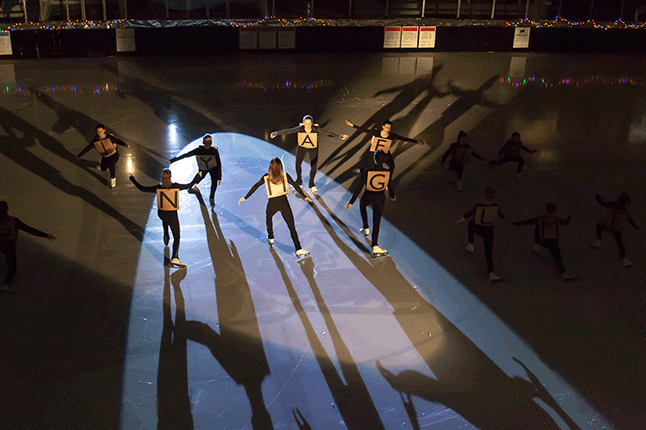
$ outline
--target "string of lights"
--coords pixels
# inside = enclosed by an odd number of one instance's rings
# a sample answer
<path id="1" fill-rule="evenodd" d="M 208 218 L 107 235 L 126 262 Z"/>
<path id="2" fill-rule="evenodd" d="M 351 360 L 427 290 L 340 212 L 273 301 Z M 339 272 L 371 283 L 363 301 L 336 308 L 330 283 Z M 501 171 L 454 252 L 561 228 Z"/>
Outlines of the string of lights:
<path id="1" fill-rule="evenodd" d="M 613 22 L 604 22 L 600 23 L 593 20 L 581 21 L 582 22 L 570 21 L 561 17 L 557 17 L 552 20 L 546 21 L 534 21 L 526 18 L 511 22 L 506 23 L 507 27 L 520 27 L 551 28 L 591 28 L 608 30 L 609 29 L 646 29 L 646 23 L 642 22 L 638 23 L 627 23 L 621 20 L 617 20 Z"/>
<path id="2" fill-rule="evenodd" d="M 68 93 L 93 93 L 97 94 L 110 93 L 122 93 L 126 92 L 123 88 L 109 84 L 91 86 L 87 85 L 83 86 L 56 86 L 37 88 L 38 89 L 25 88 L 21 86 L 8 86 L 0 87 L 0 93 L 12 95 L 37 96 L 43 94 Z"/>
<path id="3" fill-rule="evenodd" d="M 628 85 L 636 87 L 642 87 L 644 83 L 629 77 L 613 78 L 606 78 L 594 75 L 596 76 L 590 76 L 578 78 L 544 79 L 546 78 L 531 77 L 519 79 L 507 78 L 500 78 L 499 83 L 516 87 L 529 86 L 540 86 L 547 88 L 562 86 L 574 86 L 591 85 L 591 84 L 612 86 L 619 85 Z"/>
<path id="4" fill-rule="evenodd" d="M 311 90 L 333 86 L 333 81 L 321 80 L 310 82 L 296 82 L 287 80 L 281 83 L 271 83 L 245 80 L 235 82 L 235 87 L 240 88 L 248 88 L 261 90 L 265 91 L 272 90 L 295 89 L 296 90 Z"/>

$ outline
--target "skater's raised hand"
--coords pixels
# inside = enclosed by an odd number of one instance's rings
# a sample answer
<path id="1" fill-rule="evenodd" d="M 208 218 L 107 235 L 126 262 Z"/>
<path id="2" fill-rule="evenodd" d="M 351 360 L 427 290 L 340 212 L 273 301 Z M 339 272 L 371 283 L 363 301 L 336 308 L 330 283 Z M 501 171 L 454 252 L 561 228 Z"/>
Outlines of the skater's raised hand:
<path id="1" fill-rule="evenodd" d="M 306 197 L 305 200 L 305 201 L 309 203 L 313 203 L 312 199 L 310 197 Z"/>
<path id="2" fill-rule="evenodd" d="M 351 121 L 347 120 L 345 120 L 345 124 L 349 126 L 354 127 L 354 125 Z"/>
<path id="3" fill-rule="evenodd" d="M 396 197 L 391 198 L 392 201 L 395 201 L 396 199 Z"/>
<path id="4" fill-rule="evenodd" d="M 124 148 L 130 148 L 130 145 L 128 144 L 123 145 L 126 147 Z"/>
<path id="5" fill-rule="evenodd" d="M 47 237 L 47 239 L 51 241 L 55 241 L 56 240 L 56 236 L 55 236 L 52 234 L 48 234 Z"/>
<path id="6" fill-rule="evenodd" d="M 425 143 L 425 141 L 423 140 L 417 140 L 417 145 L 424 145 Z"/>
<path id="7" fill-rule="evenodd" d="M 241 198 L 238 202 L 239 205 L 246 200 L 245 198 Z"/>
<path id="8" fill-rule="evenodd" d="M 346 134 L 342 134 L 341 136 L 341 140 L 343 141 L 347 139 L 348 139 L 349 136 Z"/>
<path id="9" fill-rule="evenodd" d="M 221 180 L 218 180 L 218 185 L 221 185 Z"/>
<path id="10" fill-rule="evenodd" d="M 346 207 L 348 211 L 351 209 L 352 205 L 351 203 L 348 203 Z"/>
<path id="11" fill-rule="evenodd" d="M 271 132 L 270 137 L 272 139 L 274 139 L 277 135 L 277 133 L 275 132 Z"/>

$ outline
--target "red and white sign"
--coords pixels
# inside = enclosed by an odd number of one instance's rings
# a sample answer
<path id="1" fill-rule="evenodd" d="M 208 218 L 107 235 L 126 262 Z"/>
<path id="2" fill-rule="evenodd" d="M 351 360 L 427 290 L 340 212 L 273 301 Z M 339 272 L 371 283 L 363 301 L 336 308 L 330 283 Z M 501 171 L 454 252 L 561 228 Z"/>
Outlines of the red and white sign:
<path id="1" fill-rule="evenodd" d="M 420 27 L 419 35 L 419 39 L 418 48 L 435 48 L 436 38 L 436 27 Z"/>
<path id="2" fill-rule="evenodd" d="M 401 48 L 418 48 L 418 35 L 419 31 L 417 26 L 403 26 L 402 29 L 401 44 Z"/>
<path id="3" fill-rule="evenodd" d="M 384 38 L 384 48 L 400 48 L 401 42 L 401 27 L 397 26 L 391 27 L 385 27 Z"/>

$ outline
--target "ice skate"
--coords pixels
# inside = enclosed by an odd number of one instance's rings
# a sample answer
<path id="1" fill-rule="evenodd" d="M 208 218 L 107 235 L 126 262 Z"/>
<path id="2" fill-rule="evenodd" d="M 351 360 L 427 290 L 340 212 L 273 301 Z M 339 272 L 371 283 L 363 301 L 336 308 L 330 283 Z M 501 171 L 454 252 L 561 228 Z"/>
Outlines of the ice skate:
<path id="1" fill-rule="evenodd" d="M 632 266 L 634 264 L 626 258 L 625 257 L 622 261 L 623 266 L 627 268 Z"/>
<path id="2" fill-rule="evenodd" d="M 274 243 L 274 238 L 268 238 L 267 240 L 270 245 L 273 245 Z"/>
<path id="3" fill-rule="evenodd" d="M 379 247 L 380 246 L 373 246 L 372 249 L 372 258 L 377 258 L 384 257 L 388 255 L 388 251 Z"/>
<path id="4" fill-rule="evenodd" d="M 566 282 L 573 281 L 577 280 L 577 278 L 573 276 L 566 274 L 568 273 L 563 273 L 561 276 L 564 281 Z"/>
<path id="5" fill-rule="evenodd" d="M 116 176 L 115 178 L 111 178 L 110 181 L 110 186 L 111 188 L 115 188 L 116 186 Z"/>
<path id="6" fill-rule="evenodd" d="M 457 190 L 462 191 L 463 191 L 463 185 L 462 180 L 457 180 Z"/>
<path id="7" fill-rule="evenodd" d="M 539 246 L 537 243 L 534 243 L 531 248 L 533 252 L 539 252 L 540 248 L 540 244 Z"/>
<path id="8" fill-rule="evenodd" d="M 600 239 L 596 239 L 596 240 L 590 243 L 590 246 L 596 248 L 601 248 L 601 241 Z"/>
<path id="9" fill-rule="evenodd" d="M 474 251 L 474 245 L 472 243 L 468 243 L 465 249 L 467 251 L 471 253 L 475 252 Z"/>
<path id="10" fill-rule="evenodd" d="M 16 293 L 16 290 L 8 285 L 7 284 L 3 284 L 0 288 L 0 292 L 5 293 Z"/>
<path id="11" fill-rule="evenodd" d="M 520 173 L 516 173 L 516 178 L 518 181 L 522 181 L 522 177 L 521 177 Z"/>
<path id="12" fill-rule="evenodd" d="M 369 237 L 370 231 L 369 233 L 369 228 L 364 228 L 360 229 L 360 231 L 366 238 Z"/>
<path id="13" fill-rule="evenodd" d="M 209 201 L 211 208 L 214 208 L 215 204 L 214 198 L 210 198 Z"/>
<path id="14" fill-rule="evenodd" d="M 179 257 L 175 257 L 170 260 L 169 264 L 171 267 L 186 268 L 187 266 L 187 265 L 181 262 L 178 258 Z"/>
<path id="15" fill-rule="evenodd" d="M 312 186 L 311 188 L 310 186 L 310 190 L 313 194 L 317 194 L 318 190 L 316 186 Z"/>
<path id="16" fill-rule="evenodd" d="M 99 162 L 96 167 L 97 170 L 101 170 L 101 162 Z"/>
<path id="17" fill-rule="evenodd" d="M 296 253 L 297 258 L 301 259 L 302 258 L 306 258 L 311 256 L 310 252 L 301 248 L 302 249 L 297 250 Z"/>
<path id="18" fill-rule="evenodd" d="M 499 276 L 492 271 L 492 272 L 489 273 L 489 279 L 491 283 L 499 282 L 504 280 L 504 278 Z"/>

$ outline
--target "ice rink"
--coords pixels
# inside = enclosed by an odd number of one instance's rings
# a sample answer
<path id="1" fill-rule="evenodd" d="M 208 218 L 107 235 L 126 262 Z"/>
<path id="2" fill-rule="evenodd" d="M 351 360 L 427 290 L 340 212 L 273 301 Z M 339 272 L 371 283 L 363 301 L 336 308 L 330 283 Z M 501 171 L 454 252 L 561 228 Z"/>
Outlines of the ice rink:
<path id="1" fill-rule="evenodd" d="M 646 256 L 643 230 L 624 229 L 627 256 L 635 265 L 624 269 L 613 238 L 605 232 L 600 251 L 590 247 L 597 221 L 606 211 L 594 199 L 616 200 L 621 191 L 631 194 L 631 214 L 638 226 L 646 226 L 646 62 L 626 56 L 487 53 L 332 55 L 281 54 L 198 57 L 112 58 L 0 61 L 0 199 L 9 202 L 9 213 L 29 225 L 57 236 L 54 242 L 20 233 L 15 294 L 0 294 L 0 375 L 5 394 L 0 415 L 14 429 L 199 429 L 643 429 L 646 423 L 643 367 L 646 363 Z M 269 247 L 265 225 L 266 194 L 262 188 L 240 206 L 237 202 L 267 170 L 270 158 L 279 157 L 294 178 L 296 136 L 270 138 L 271 131 L 297 126 L 306 113 L 328 130 L 351 135 L 346 141 L 320 135 L 316 194 L 311 205 L 292 192 L 289 198 L 302 245 L 312 257 L 297 261 L 286 225 L 278 213 L 274 218 L 276 243 Z M 213 211 L 208 204 L 209 177 L 200 183 L 201 195 L 180 192 L 181 258 L 188 270 L 169 269 L 153 193 L 140 193 L 128 179 L 128 165 L 141 184 L 154 185 L 170 158 L 194 148 L 209 133 L 220 152 L 224 173 Z M 344 119 L 369 128 L 391 119 L 394 133 L 425 141 L 425 145 L 394 144 L 396 201 L 387 200 L 379 244 L 391 254 L 378 260 L 370 257 L 370 243 L 360 234 L 359 203 L 346 210 L 368 147 L 368 138 L 345 124 Z M 457 191 L 455 174 L 439 166 L 439 159 L 461 130 L 468 132 L 473 149 L 490 161 L 514 130 L 536 154 L 523 153 L 522 181 L 516 180 L 514 164 L 492 168 L 474 158 L 465 166 L 464 191 Z M 494 270 L 506 280 L 492 285 L 488 280 L 482 241 L 476 238 L 474 255 L 466 252 L 466 225 L 455 222 L 481 200 L 485 186 L 491 186 L 506 217 L 495 226 Z M 533 228 L 512 226 L 511 222 L 542 215 L 546 201 L 557 203 L 560 216 L 572 215 L 572 223 L 561 228 L 561 248 L 567 271 L 580 279 L 565 284 L 546 250 L 532 253 Z M 97 122 L 131 146 L 120 149 L 116 188 L 110 189 L 108 173 L 95 169 L 99 156 L 93 150 L 78 161 L 75 157 L 93 136 Z M 188 183 L 197 171 L 194 159 L 172 163 L 173 181 Z M 302 166 L 306 186 L 310 169 L 307 157 Z"/>

